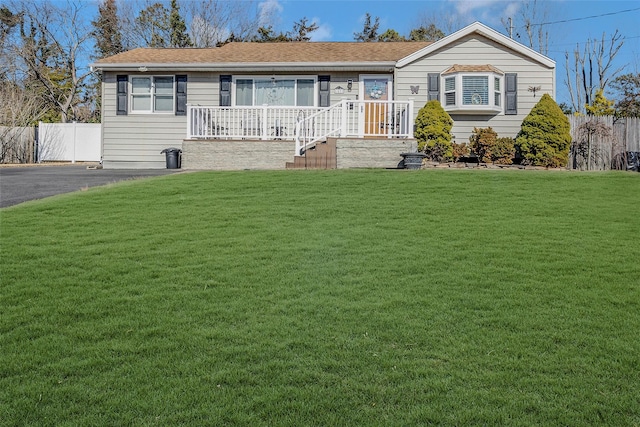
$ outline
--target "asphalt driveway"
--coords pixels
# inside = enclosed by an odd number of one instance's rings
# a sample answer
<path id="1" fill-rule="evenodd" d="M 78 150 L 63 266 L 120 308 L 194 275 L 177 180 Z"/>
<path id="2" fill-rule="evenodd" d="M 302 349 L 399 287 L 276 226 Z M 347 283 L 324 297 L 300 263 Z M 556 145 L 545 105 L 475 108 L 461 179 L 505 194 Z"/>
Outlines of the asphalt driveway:
<path id="1" fill-rule="evenodd" d="M 164 175 L 182 171 L 178 169 L 130 170 L 90 169 L 85 165 L 64 165 L 62 166 L 42 166 L 4 167 L 0 168 L 0 208 L 11 206 L 27 201 L 80 190 L 84 188 L 104 185 L 125 180 Z"/>

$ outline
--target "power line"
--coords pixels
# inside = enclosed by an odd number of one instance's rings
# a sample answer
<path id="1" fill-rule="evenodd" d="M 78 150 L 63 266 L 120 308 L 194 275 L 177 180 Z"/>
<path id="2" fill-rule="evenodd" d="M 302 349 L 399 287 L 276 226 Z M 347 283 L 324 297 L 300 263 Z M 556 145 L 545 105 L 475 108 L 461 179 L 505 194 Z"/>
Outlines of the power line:
<path id="1" fill-rule="evenodd" d="M 576 42 L 558 43 L 551 43 L 548 45 L 554 47 L 567 46 L 572 46 L 585 44 L 587 43 L 595 41 L 593 40 L 586 40 L 588 41 L 579 42 L 581 41 Z M 623 36 L 622 41 L 624 41 L 636 39 L 640 38 L 640 36 L 634 36 L 626 37 L 628 36 Z"/>
<path id="2" fill-rule="evenodd" d="M 585 17 L 562 20 L 557 21 L 545 22 L 537 24 L 530 24 L 530 26 L 535 26 L 550 25 L 554 24 L 571 22 L 584 20 L 614 15 L 631 12 L 640 10 L 640 7 L 637 8 L 629 9 L 613 12 L 606 13 L 595 15 Z"/>

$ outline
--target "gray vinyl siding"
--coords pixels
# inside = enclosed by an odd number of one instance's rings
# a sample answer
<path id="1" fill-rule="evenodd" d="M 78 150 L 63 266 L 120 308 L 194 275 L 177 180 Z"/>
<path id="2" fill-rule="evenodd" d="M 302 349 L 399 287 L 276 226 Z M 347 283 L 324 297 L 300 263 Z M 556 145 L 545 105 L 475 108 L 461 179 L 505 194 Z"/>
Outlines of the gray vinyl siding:
<path id="1" fill-rule="evenodd" d="M 116 115 L 116 74 L 127 74 L 125 73 L 104 73 L 103 112 L 102 116 L 103 130 L 103 164 L 105 168 L 124 168 L 141 169 L 166 168 L 165 155 L 160 153 L 163 149 L 171 147 L 182 148 L 182 142 L 186 136 L 187 128 L 187 116 L 177 116 L 172 113 L 162 114 L 138 114 Z M 187 73 L 187 100 L 188 104 L 217 105 L 218 99 L 217 82 L 218 74 L 208 73 Z M 185 73 L 161 73 L 164 75 Z"/>
<path id="2" fill-rule="evenodd" d="M 474 127 L 491 127 L 501 136 L 515 137 L 519 131 L 522 121 L 545 92 L 555 98 L 555 68 L 549 68 L 502 45 L 475 34 L 461 39 L 416 61 L 396 70 L 395 83 L 396 100 L 414 99 L 415 115 L 427 101 L 427 78 L 429 73 L 441 73 L 455 64 L 466 65 L 481 65 L 490 64 L 505 73 L 517 73 L 517 115 L 506 115 L 502 112 L 496 115 L 479 115 L 451 114 L 454 124 L 452 131 L 456 142 L 467 142 Z M 532 86 L 540 86 L 541 90 L 534 95 L 527 89 Z M 420 86 L 419 94 L 411 94 L 410 86 Z M 504 93 L 504 78 L 501 90 Z M 504 95 L 501 101 L 504 109 Z"/>
<path id="3" fill-rule="evenodd" d="M 103 89 L 103 163 L 105 168 L 166 168 L 166 156 L 160 152 L 165 148 L 174 147 L 181 148 L 187 132 L 187 116 L 176 116 L 172 114 L 138 114 L 116 115 L 116 75 L 125 73 L 108 72 L 104 74 Z M 219 105 L 219 87 L 220 73 L 206 72 L 187 72 L 187 103 L 191 105 L 214 106 Z M 310 75 L 315 77 L 319 74 L 330 75 L 330 101 L 333 105 L 343 99 L 355 99 L 358 95 L 358 73 L 315 73 Z M 347 92 L 347 83 L 349 79 L 353 80 L 352 92 Z M 336 95 L 335 91 L 338 86 L 344 87 L 344 93 Z M 180 72 L 160 74 L 164 75 L 185 74 Z M 255 74 L 264 75 L 264 72 Z M 138 73 L 129 73 L 130 76 Z"/>

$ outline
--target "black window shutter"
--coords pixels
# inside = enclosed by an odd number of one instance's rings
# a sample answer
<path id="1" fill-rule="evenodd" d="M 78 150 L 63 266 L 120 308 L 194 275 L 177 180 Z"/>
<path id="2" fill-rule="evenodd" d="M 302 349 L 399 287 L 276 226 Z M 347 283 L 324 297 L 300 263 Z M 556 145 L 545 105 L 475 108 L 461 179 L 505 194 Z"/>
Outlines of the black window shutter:
<path id="1" fill-rule="evenodd" d="M 319 88 L 319 107 L 330 107 L 330 76 L 326 75 L 324 76 L 318 76 Z"/>
<path id="2" fill-rule="evenodd" d="M 505 96 L 506 100 L 505 105 L 505 115 L 513 115 L 517 114 L 517 73 L 505 73 Z"/>
<path id="3" fill-rule="evenodd" d="M 116 75 L 117 84 L 117 88 L 116 115 L 127 115 L 128 110 L 127 106 L 128 92 L 128 75 Z"/>
<path id="4" fill-rule="evenodd" d="M 175 115 L 187 115 L 187 75 L 176 75 L 176 106 Z"/>
<path id="5" fill-rule="evenodd" d="M 428 101 L 433 100 L 440 100 L 440 92 L 439 88 L 440 78 L 440 73 L 428 73 Z"/>
<path id="6" fill-rule="evenodd" d="M 220 75 L 219 104 L 221 106 L 231 106 L 231 87 L 232 75 Z"/>

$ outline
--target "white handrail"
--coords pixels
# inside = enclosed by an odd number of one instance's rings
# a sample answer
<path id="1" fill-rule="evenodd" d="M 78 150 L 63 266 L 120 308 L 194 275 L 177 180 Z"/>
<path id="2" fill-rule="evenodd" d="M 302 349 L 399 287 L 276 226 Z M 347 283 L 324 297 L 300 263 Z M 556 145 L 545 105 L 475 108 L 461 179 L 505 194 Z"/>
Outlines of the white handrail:
<path id="1" fill-rule="evenodd" d="M 378 101 L 366 100 L 360 101 L 344 100 L 323 110 L 304 118 L 296 124 L 296 155 L 302 155 L 308 149 L 332 136 L 345 137 L 359 137 L 413 138 L 413 99 L 406 101 Z"/>
<path id="2" fill-rule="evenodd" d="M 340 118 L 345 107 L 345 101 L 340 102 L 327 108 L 312 114 L 306 117 L 302 116 L 296 123 L 296 135 L 295 139 L 296 145 L 296 155 L 301 156 L 305 150 L 313 146 L 318 142 L 326 140 L 329 136 L 342 136 L 342 121 Z"/>

